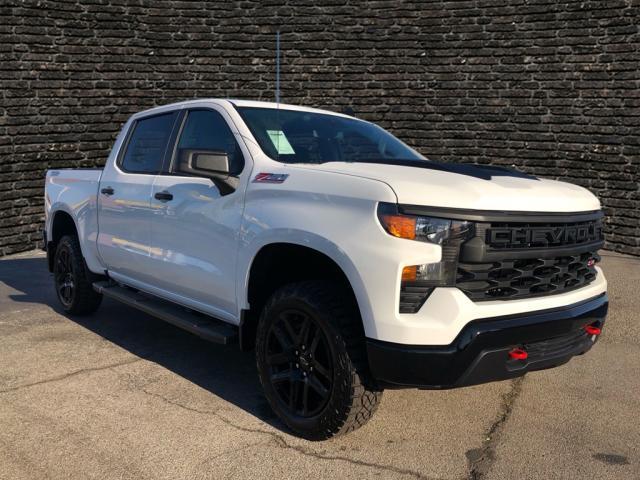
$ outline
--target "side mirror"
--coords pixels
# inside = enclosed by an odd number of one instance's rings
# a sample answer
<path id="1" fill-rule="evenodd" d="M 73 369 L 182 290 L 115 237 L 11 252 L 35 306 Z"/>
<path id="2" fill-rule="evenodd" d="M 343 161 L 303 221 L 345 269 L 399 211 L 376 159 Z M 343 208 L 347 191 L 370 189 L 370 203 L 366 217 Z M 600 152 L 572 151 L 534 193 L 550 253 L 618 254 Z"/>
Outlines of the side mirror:
<path id="1" fill-rule="evenodd" d="M 208 150 L 197 150 L 185 149 L 179 151 L 179 160 L 178 171 L 191 174 L 210 177 L 215 176 L 225 176 L 229 175 L 229 159 L 227 153 L 222 151 Z"/>
<path id="2" fill-rule="evenodd" d="M 234 192 L 237 189 L 239 182 L 238 178 L 230 175 L 229 158 L 227 152 L 212 150 L 204 150 L 182 149 L 178 153 L 178 164 L 177 171 L 197 176 L 210 178 L 218 188 L 221 195 L 227 195 Z"/>

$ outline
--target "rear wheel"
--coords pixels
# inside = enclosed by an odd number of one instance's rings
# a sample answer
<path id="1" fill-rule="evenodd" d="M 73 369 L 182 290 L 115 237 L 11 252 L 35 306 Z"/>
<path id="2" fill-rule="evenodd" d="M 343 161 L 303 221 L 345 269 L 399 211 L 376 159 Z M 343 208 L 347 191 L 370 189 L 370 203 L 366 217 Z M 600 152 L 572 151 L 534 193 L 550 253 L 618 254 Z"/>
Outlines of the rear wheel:
<path id="1" fill-rule="evenodd" d="M 53 269 L 55 287 L 58 298 L 63 308 L 68 314 L 83 315 L 94 312 L 100 305 L 103 296 L 93 290 L 92 283 L 94 275 L 87 268 L 76 236 L 66 235 L 61 238 L 56 247 Z"/>
<path id="2" fill-rule="evenodd" d="M 274 294 L 265 306 L 259 322 L 256 343 L 257 366 L 266 397 L 275 412 L 297 434 L 305 438 L 315 440 L 325 439 L 357 429 L 369 420 L 377 408 L 382 392 L 372 386 L 369 378 L 361 323 L 355 303 L 345 290 L 324 282 L 309 281 L 283 287 Z"/>

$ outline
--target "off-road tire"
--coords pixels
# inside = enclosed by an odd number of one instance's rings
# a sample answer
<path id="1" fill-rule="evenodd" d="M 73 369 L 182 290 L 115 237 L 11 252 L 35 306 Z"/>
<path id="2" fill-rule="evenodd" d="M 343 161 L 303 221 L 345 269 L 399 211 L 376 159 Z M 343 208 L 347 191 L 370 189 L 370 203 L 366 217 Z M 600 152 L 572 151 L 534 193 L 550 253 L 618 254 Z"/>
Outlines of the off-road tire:
<path id="1" fill-rule="evenodd" d="M 284 286 L 275 292 L 265 305 L 259 320 L 256 338 L 256 358 L 259 375 L 267 400 L 276 414 L 297 435 L 310 440 L 322 440 L 348 433 L 364 425 L 374 415 L 382 396 L 382 391 L 376 388 L 369 375 L 363 327 L 355 300 L 350 291 L 325 281 L 306 281 Z M 272 383 L 271 376 L 273 371 L 267 361 L 268 337 L 272 325 L 283 312 L 289 312 L 293 309 L 302 311 L 313 319 L 326 335 L 326 340 L 333 364 L 333 381 L 326 405 L 316 414 L 311 417 L 300 416 L 282 401 Z"/>
<path id="2" fill-rule="evenodd" d="M 57 243 L 53 261 L 55 290 L 61 305 L 65 312 L 72 315 L 87 315 L 94 312 L 100 305 L 103 296 L 93 289 L 92 284 L 98 277 L 88 270 L 81 251 L 78 239 L 75 235 L 65 235 Z M 61 264 L 65 263 L 70 269 L 71 277 L 65 277 L 71 279 L 73 285 L 71 295 L 66 298 L 61 291 L 62 274 L 67 269 Z"/>

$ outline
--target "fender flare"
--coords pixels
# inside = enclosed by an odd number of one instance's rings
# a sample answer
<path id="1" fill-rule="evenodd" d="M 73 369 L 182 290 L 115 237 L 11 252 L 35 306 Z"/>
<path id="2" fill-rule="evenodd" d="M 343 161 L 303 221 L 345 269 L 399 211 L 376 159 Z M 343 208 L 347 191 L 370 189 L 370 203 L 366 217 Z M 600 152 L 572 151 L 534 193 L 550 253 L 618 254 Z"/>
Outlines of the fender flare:
<path id="1" fill-rule="evenodd" d="M 104 271 L 101 261 L 97 255 L 97 251 L 86 243 L 92 241 L 86 238 L 85 231 L 79 223 L 77 215 L 78 211 L 73 211 L 70 206 L 63 202 L 56 202 L 51 205 L 48 224 L 45 225 L 47 238 L 49 242 L 53 241 L 53 227 L 57 214 L 64 213 L 70 217 L 74 225 L 77 234 L 82 255 L 90 271 L 100 274 Z M 47 249 L 47 256 L 50 257 L 49 249 Z"/>
<path id="2" fill-rule="evenodd" d="M 239 310 L 245 310 L 249 308 L 248 289 L 251 269 L 256 258 L 260 251 L 265 247 L 272 244 L 290 244 L 309 248 L 325 255 L 336 263 L 349 282 L 356 299 L 366 334 L 369 334 L 369 329 L 373 327 L 372 321 L 373 317 L 372 309 L 363 280 L 354 264 L 344 250 L 328 239 L 314 233 L 302 230 L 281 228 L 268 230 L 264 234 L 241 247 L 239 251 L 237 273 L 238 282 L 237 286 Z"/>

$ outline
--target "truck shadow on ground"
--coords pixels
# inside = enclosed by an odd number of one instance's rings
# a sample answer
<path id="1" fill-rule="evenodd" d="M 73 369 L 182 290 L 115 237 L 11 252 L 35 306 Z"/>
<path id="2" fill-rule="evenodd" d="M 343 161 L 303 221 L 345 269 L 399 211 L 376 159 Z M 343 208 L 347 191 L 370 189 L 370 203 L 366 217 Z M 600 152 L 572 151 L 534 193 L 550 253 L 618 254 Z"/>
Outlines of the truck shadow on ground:
<path id="1" fill-rule="evenodd" d="M 257 374 L 253 352 L 241 353 L 237 345 L 223 346 L 210 343 L 162 321 L 119 303 L 105 299 L 97 312 L 89 316 L 75 317 L 66 315 L 59 306 L 53 286 L 53 279 L 47 269 L 46 260 L 43 256 L 0 260 L 0 288 L 3 282 L 12 292 L 7 295 L 0 295 L 0 310 L 15 309 L 15 303 L 43 304 L 68 319 L 141 358 L 155 363 L 243 409 L 263 421 L 283 431 L 287 431 L 286 426 L 278 420 L 264 398 Z"/>

